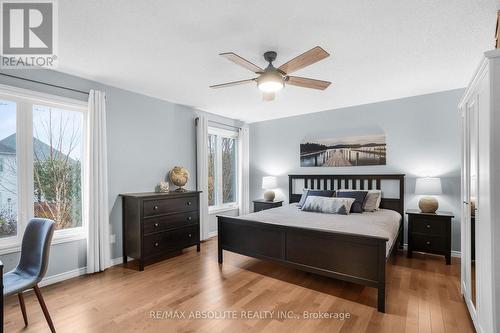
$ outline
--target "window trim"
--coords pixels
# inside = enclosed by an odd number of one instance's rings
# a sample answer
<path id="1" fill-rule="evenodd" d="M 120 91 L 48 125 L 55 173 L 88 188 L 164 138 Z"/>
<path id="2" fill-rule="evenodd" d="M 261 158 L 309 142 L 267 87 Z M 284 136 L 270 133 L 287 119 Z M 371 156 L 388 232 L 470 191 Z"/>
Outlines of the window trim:
<path id="1" fill-rule="evenodd" d="M 33 146 L 33 113 L 32 106 L 37 104 L 72 111 L 81 112 L 83 120 L 82 127 L 82 151 L 84 155 L 87 151 L 87 125 L 88 103 L 84 101 L 0 84 L 0 98 L 16 102 L 16 134 L 21 133 L 16 138 L 18 148 L 16 152 L 17 174 L 17 215 L 18 219 L 16 236 L 0 238 L 0 255 L 16 252 L 20 252 L 23 233 L 26 226 L 26 222 L 34 216 L 33 203 L 33 190 L 34 186 L 33 175 Z M 85 213 L 87 205 L 86 193 L 88 185 L 87 176 L 87 162 L 82 158 L 81 170 L 82 174 L 81 182 L 82 192 L 82 226 L 69 229 L 55 230 L 51 244 L 57 244 L 75 241 L 87 238 L 88 218 Z"/>
<path id="2" fill-rule="evenodd" d="M 235 131 L 214 127 L 208 126 L 208 135 L 215 135 L 219 138 L 230 138 L 236 140 L 235 150 L 236 148 L 236 156 L 235 165 L 236 177 L 238 177 L 238 157 L 239 151 L 238 147 L 239 133 Z M 217 190 L 222 188 L 222 163 L 219 162 L 222 160 L 222 152 L 220 148 L 219 140 L 217 140 L 216 159 L 216 174 L 217 184 L 215 187 L 216 202 L 222 202 L 222 191 Z M 238 187 L 238 181 L 236 182 L 235 197 L 235 201 L 228 203 L 224 203 L 216 205 L 208 206 L 209 215 L 210 214 L 237 209 L 239 208 L 239 202 L 238 198 L 239 194 Z"/>

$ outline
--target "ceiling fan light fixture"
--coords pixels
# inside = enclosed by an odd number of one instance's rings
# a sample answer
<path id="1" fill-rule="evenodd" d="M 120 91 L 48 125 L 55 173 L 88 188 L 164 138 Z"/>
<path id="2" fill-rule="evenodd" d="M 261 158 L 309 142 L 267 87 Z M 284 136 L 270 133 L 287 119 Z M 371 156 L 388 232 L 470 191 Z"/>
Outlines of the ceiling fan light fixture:
<path id="1" fill-rule="evenodd" d="M 259 89 L 263 92 L 276 92 L 282 89 L 284 85 L 282 84 L 284 83 L 280 82 L 268 81 L 269 82 L 265 82 L 258 84 Z"/>
<path id="2" fill-rule="evenodd" d="M 290 76 L 290 74 L 324 59 L 331 55 L 318 45 L 283 64 L 277 68 L 272 65 L 277 57 L 277 53 L 273 51 L 264 52 L 264 59 L 269 63 L 265 70 L 233 52 L 220 53 L 220 55 L 238 65 L 258 75 L 259 76 L 253 78 L 213 85 L 209 88 L 222 88 L 255 82 L 257 86 L 263 93 L 263 100 L 268 101 L 274 100 L 277 92 L 284 88 L 285 84 L 300 87 L 320 90 L 324 90 L 330 86 L 331 82 L 302 77 Z"/>
<path id="3" fill-rule="evenodd" d="M 257 78 L 257 85 L 259 89 L 263 92 L 269 93 L 276 92 L 280 90 L 284 87 L 284 78 L 279 72 L 275 71 L 266 71 Z"/>

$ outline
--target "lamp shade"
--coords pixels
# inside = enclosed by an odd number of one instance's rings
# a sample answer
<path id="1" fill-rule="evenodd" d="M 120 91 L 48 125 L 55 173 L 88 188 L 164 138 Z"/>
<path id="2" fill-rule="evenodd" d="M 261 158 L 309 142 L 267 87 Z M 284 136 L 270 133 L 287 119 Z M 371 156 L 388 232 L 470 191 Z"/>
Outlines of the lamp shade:
<path id="1" fill-rule="evenodd" d="M 268 190 L 277 188 L 277 181 L 276 177 L 272 176 L 264 176 L 262 180 L 262 188 Z"/>
<path id="2" fill-rule="evenodd" d="M 438 195 L 442 194 L 442 189 L 441 182 L 440 178 L 430 177 L 427 177 L 423 178 L 416 178 L 415 194 L 420 195 Z"/>

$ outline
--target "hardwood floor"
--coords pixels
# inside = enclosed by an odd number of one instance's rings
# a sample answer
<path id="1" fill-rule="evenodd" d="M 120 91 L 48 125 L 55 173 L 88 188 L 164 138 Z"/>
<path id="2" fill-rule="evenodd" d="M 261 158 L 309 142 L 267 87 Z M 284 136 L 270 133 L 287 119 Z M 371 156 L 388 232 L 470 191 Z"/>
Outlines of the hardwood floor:
<path id="1" fill-rule="evenodd" d="M 414 259 L 408 259 L 401 253 L 389 265 L 387 276 L 387 314 L 378 313 L 376 309 L 376 290 L 287 268 L 274 264 L 226 252 L 223 266 L 217 264 L 217 242 L 213 239 L 202 244 L 201 252 L 197 253 L 195 247 L 187 250 L 181 255 L 146 267 L 145 272 L 137 272 L 133 262 L 128 267 L 115 266 L 103 273 L 80 277 L 42 288 L 42 292 L 58 332 L 242 332 L 456 332 L 473 332 L 473 327 L 460 294 L 459 279 L 460 262 L 454 257 L 450 266 L 445 265 L 443 258 L 415 253 Z M 5 307 L 5 332 L 50 332 L 34 293 L 30 291 L 25 297 L 29 326 L 25 328 L 17 296 L 7 297 Z M 295 319 L 294 316 L 303 317 L 304 311 L 313 312 L 347 313 L 351 316 L 347 319 Z M 198 319 L 166 318 L 170 310 L 174 316 L 189 316 L 191 311 L 202 311 L 206 314 L 230 317 L 234 315 L 237 319 Z M 261 311 L 261 320 L 240 318 L 259 315 L 251 311 Z M 294 314 L 291 319 L 283 315 L 287 310 Z M 274 311 L 272 318 L 270 314 L 262 311 Z"/>

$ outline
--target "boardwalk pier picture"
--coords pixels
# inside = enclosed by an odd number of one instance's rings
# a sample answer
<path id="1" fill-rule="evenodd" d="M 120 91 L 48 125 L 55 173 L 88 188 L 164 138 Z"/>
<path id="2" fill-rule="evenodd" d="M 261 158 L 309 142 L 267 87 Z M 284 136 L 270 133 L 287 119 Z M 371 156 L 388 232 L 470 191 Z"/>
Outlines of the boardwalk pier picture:
<path id="1" fill-rule="evenodd" d="M 331 139 L 308 140 L 300 144 L 300 167 L 340 167 L 355 166 L 386 165 L 386 148 L 385 135 L 371 135 L 369 136 L 361 136 Z"/>

